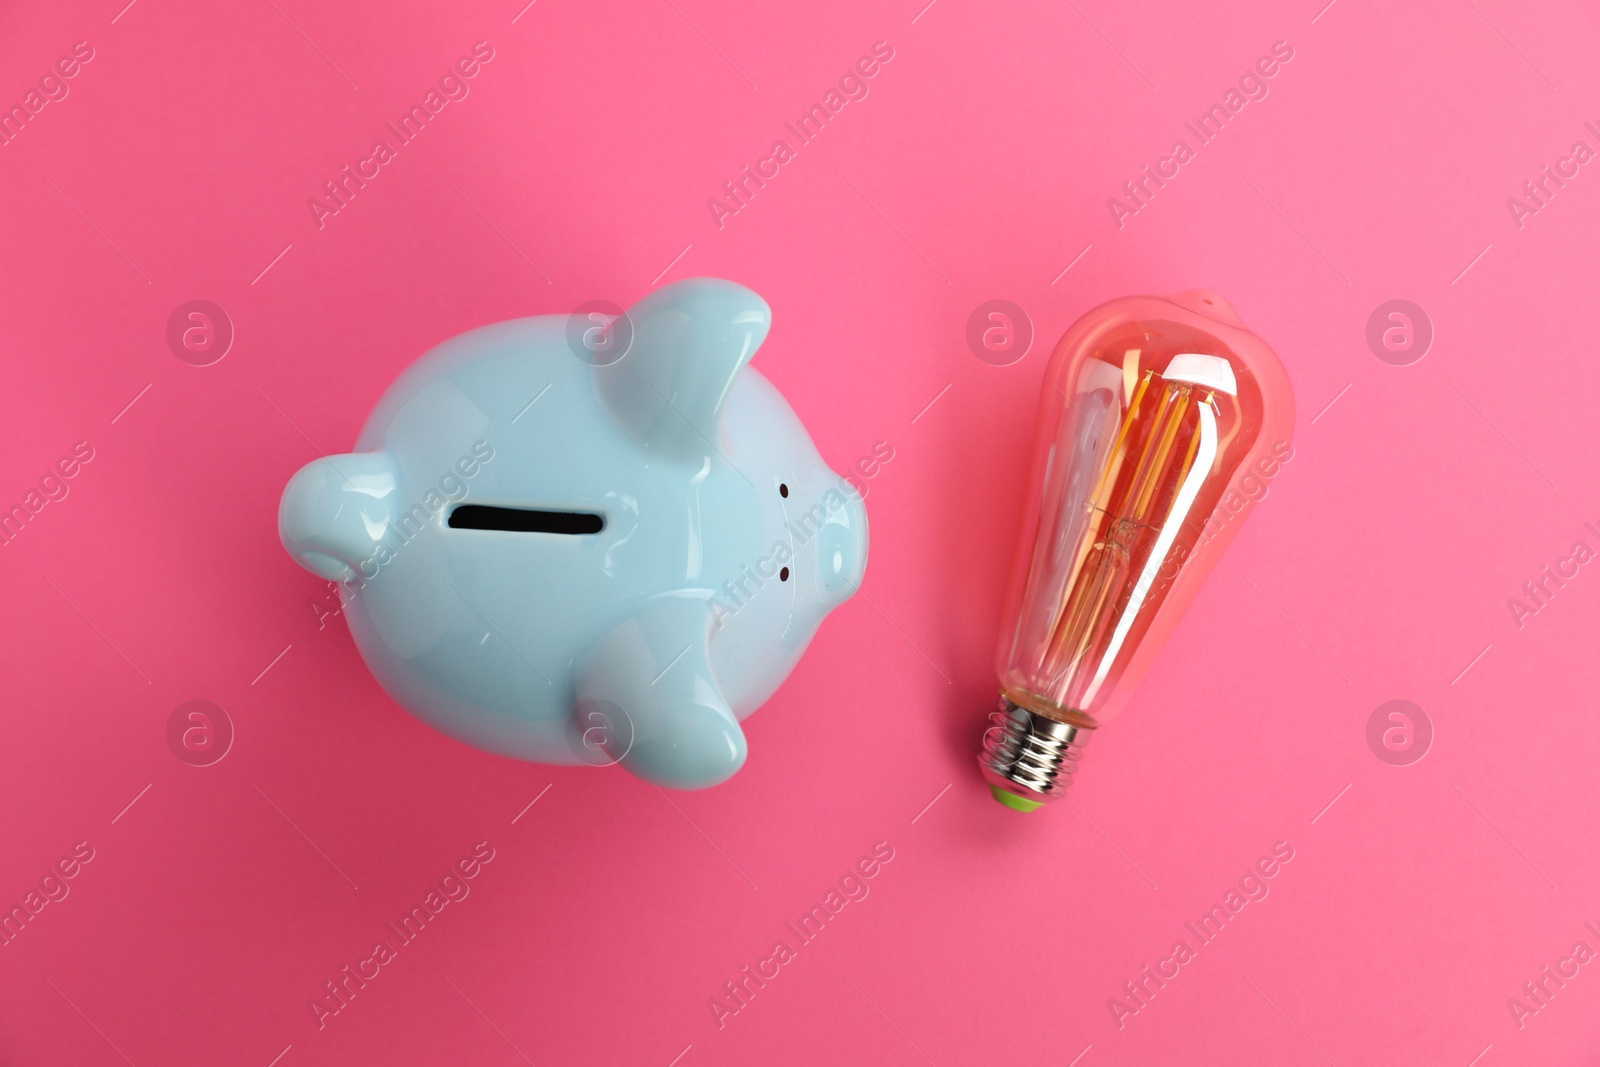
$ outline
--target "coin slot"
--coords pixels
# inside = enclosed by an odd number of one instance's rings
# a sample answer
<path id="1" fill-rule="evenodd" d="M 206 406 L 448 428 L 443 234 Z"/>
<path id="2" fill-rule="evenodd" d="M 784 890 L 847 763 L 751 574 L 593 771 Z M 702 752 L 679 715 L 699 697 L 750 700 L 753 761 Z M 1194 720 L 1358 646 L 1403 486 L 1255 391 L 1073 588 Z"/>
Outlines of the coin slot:
<path id="1" fill-rule="evenodd" d="M 582 535 L 599 533 L 604 527 L 604 516 L 596 513 L 540 510 L 481 505 L 461 505 L 450 511 L 448 526 L 454 529 L 490 530 L 524 533 L 544 533 L 564 535 Z"/>

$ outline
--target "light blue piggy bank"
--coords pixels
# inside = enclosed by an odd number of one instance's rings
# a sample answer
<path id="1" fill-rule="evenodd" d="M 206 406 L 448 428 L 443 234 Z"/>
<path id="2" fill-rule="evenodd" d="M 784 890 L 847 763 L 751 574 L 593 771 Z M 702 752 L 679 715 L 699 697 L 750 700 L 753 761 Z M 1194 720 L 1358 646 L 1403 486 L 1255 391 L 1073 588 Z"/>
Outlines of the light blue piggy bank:
<path id="1" fill-rule="evenodd" d="M 422 720 L 465 743 L 508 756 L 552 764 L 619 762 L 637 776 L 665 786 L 696 789 L 724 781 L 742 765 L 748 748 L 739 723 L 767 699 L 794 667 L 825 615 L 860 586 L 868 547 L 867 516 L 857 492 L 823 463 L 801 422 L 776 389 L 748 363 L 768 333 L 771 311 L 757 294 L 730 282 L 698 278 L 656 290 L 620 317 L 543 316 L 499 323 L 448 339 L 409 367 L 380 399 L 351 453 L 316 460 L 293 475 L 280 501 L 279 536 L 293 558 L 312 573 L 337 582 L 355 644 L 381 686 Z"/>

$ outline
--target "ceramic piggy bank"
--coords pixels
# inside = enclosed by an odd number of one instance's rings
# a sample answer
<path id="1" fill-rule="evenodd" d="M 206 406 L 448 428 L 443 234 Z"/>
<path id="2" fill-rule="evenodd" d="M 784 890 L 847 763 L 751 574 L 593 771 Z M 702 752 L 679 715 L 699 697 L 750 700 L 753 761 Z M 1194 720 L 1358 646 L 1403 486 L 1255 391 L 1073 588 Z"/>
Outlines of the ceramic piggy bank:
<path id="1" fill-rule="evenodd" d="M 278 531 L 291 557 L 318 576 L 337 581 L 354 642 L 381 686 L 419 718 L 459 740 L 500 754 L 550 764 L 617 763 L 663 787 L 698 788 L 724 781 L 743 764 L 748 749 L 739 723 L 772 695 L 797 662 L 825 615 L 854 592 L 863 576 L 869 539 L 860 495 L 823 463 L 805 429 L 777 389 L 748 364 L 768 333 L 771 312 L 760 296 L 731 282 L 697 278 L 656 290 L 622 316 L 543 316 L 486 326 L 445 341 L 409 367 L 379 400 L 351 453 L 315 460 L 293 476 L 282 496 Z"/>

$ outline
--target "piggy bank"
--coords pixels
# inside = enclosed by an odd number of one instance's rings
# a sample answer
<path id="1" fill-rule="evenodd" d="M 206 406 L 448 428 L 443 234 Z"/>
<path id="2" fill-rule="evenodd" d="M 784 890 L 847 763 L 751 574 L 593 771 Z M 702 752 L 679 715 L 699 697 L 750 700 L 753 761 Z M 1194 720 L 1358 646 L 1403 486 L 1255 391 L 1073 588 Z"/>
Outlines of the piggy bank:
<path id="1" fill-rule="evenodd" d="M 350 453 L 317 459 L 293 475 L 282 496 L 278 527 L 285 549 L 307 571 L 336 582 L 355 646 L 382 687 L 417 717 L 454 738 L 495 753 L 547 764 L 616 764 L 663 787 L 700 788 L 724 781 L 742 765 L 748 751 L 740 722 L 770 697 L 796 664 L 825 615 L 859 587 L 868 551 L 867 520 L 859 493 L 823 463 L 803 425 L 776 388 L 748 364 L 768 333 L 771 311 L 756 293 L 727 281 L 696 278 L 656 290 L 620 316 L 536 316 L 479 328 L 443 342 L 406 369 L 380 399 Z"/>

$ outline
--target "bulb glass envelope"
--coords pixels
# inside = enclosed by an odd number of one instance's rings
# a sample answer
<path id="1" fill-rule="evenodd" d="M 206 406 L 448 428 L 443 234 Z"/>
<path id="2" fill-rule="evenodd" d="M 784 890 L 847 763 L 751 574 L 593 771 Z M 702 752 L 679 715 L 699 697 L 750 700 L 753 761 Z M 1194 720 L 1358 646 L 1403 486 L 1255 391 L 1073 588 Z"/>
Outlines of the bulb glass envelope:
<path id="1" fill-rule="evenodd" d="M 1033 451 L 1032 493 L 1025 514 L 996 662 L 1003 698 L 1037 714 L 1079 726 L 1098 727 L 1117 713 L 1254 502 L 1261 499 L 1291 453 L 1293 400 L 1286 374 L 1272 350 L 1245 328 L 1229 305 L 1214 293 L 1190 292 L 1172 298 L 1130 297 L 1104 305 L 1080 319 L 1057 344 L 1043 383 Z"/>

